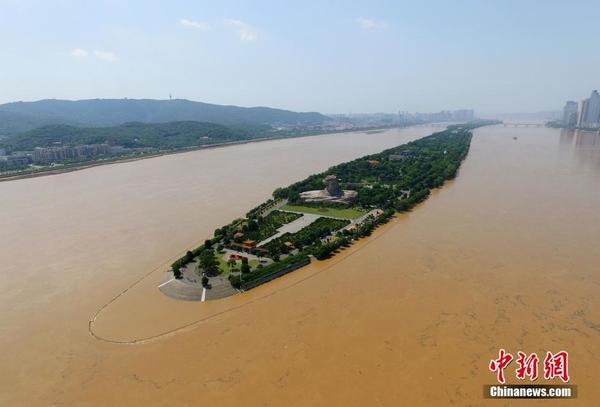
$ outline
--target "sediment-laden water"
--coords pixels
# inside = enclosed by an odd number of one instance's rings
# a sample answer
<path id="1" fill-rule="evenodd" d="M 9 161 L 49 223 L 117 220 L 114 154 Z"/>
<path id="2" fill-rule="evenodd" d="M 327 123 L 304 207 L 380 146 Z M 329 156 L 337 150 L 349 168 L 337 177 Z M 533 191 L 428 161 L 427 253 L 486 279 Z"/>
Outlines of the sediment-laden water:
<path id="1" fill-rule="evenodd" d="M 266 199 L 272 190 L 336 163 L 381 150 L 433 132 L 433 128 L 419 127 L 374 134 L 343 134 L 274 141 L 195 152 L 93 168 L 75 173 L 0 183 L 0 277 L 0 405 L 55 406 L 157 405 L 344 406 L 449 405 L 485 405 L 499 402 L 482 399 L 482 386 L 496 380 L 486 366 L 501 348 L 534 352 L 569 350 L 572 382 L 579 385 L 579 399 L 568 401 L 573 405 L 595 405 L 600 396 L 596 385 L 600 350 L 600 137 L 587 133 L 574 134 L 552 129 L 488 127 L 476 130 L 469 154 L 458 177 L 409 214 L 400 217 L 339 256 L 312 265 L 245 294 L 209 303 L 188 303 L 168 299 L 155 290 L 169 261 L 211 234 L 213 230 Z"/>

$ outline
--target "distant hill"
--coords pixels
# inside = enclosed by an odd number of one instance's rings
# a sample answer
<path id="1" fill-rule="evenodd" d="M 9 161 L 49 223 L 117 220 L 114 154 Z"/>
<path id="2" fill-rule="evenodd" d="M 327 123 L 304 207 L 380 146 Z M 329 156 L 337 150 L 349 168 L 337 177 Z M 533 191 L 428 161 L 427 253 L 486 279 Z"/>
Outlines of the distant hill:
<path id="1" fill-rule="evenodd" d="M 36 147 L 41 147 L 107 143 L 131 148 L 148 147 L 160 149 L 178 148 L 243 140 L 257 137 L 260 132 L 258 128 L 240 130 L 213 123 L 185 121 L 153 124 L 149 123 L 128 123 L 111 127 L 104 127 L 84 128 L 66 125 L 53 125 L 45 126 L 19 134 L 10 136 L 0 142 L 0 146 L 12 151 L 23 150 L 30 150 Z"/>
<path id="2" fill-rule="evenodd" d="M 13 134 L 45 125 L 56 124 L 61 123 L 70 124 L 71 122 L 64 120 L 59 120 L 48 117 L 44 118 L 17 112 L 7 111 L 0 110 L 0 138 L 5 135 Z"/>
<path id="3" fill-rule="evenodd" d="M 33 129 L 42 125 L 55 124 L 68 124 L 89 127 L 119 125 L 128 122 L 154 123 L 182 121 L 210 122 L 229 126 L 234 125 L 296 124 L 319 123 L 329 119 L 325 116 L 315 112 L 302 113 L 265 107 L 245 107 L 218 105 L 180 99 L 172 100 L 128 99 L 92 99 L 75 101 L 61 100 L 44 100 L 33 102 L 17 102 L 0 104 L 0 134 L 13 134 Z"/>

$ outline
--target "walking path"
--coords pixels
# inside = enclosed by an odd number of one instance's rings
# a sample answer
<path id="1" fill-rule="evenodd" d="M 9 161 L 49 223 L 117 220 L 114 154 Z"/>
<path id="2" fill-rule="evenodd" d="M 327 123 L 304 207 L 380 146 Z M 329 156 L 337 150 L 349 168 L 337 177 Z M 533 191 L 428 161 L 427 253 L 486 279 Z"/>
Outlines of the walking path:
<path id="1" fill-rule="evenodd" d="M 201 277 L 196 270 L 198 263 L 195 261 L 188 264 L 182 271 L 182 279 L 171 278 L 172 274 L 168 273 L 169 278 L 157 287 L 164 294 L 175 299 L 191 301 L 204 301 L 213 300 L 230 296 L 236 294 L 238 291 L 232 287 L 228 279 L 228 274 L 225 274 L 213 277 L 209 277 L 209 288 L 202 287 Z M 247 253 L 228 251 L 228 253 L 235 253 L 249 258 L 258 260 L 258 257 Z M 273 261 L 270 259 L 262 259 L 265 265 Z"/>
<path id="2" fill-rule="evenodd" d="M 279 237 L 286 233 L 295 233 L 299 231 L 312 223 L 322 216 L 313 214 L 302 213 L 303 216 L 291 222 L 284 225 L 277 229 L 277 233 L 266 239 L 258 243 L 257 247 L 262 246 Z"/>
<path id="3" fill-rule="evenodd" d="M 205 300 L 213 300 L 230 296 L 236 294 L 238 291 L 232 287 L 227 277 L 222 275 L 210 278 L 210 282 L 211 288 L 205 290 Z"/>
<path id="4" fill-rule="evenodd" d="M 198 263 L 195 261 L 188 264 L 182 271 L 182 279 L 171 278 L 172 274 L 168 273 L 169 277 L 166 281 L 159 285 L 159 290 L 164 294 L 172 298 L 183 300 L 196 301 L 202 301 L 204 289 L 201 284 L 201 278 L 196 271 L 195 271 Z"/>
<path id="5" fill-rule="evenodd" d="M 160 291 L 167 296 L 175 299 L 193 301 L 202 301 L 203 291 L 204 289 L 201 284 L 191 284 L 186 282 L 182 279 L 171 279 L 166 282 L 160 285 L 159 288 Z"/>

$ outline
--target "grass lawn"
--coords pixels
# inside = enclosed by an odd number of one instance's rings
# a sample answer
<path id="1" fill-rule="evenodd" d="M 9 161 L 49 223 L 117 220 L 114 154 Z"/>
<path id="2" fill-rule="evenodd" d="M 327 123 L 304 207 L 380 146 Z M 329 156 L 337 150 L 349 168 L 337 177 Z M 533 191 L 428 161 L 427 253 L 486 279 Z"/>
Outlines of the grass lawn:
<path id="1" fill-rule="evenodd" d="M 229 267 L 228 262 L 224 259 L 224 255 L 219 253 L 216 253 L 216 257 L 218 261 L 220 269 L 222 270 L 222 273 L 228 273 L 231 271 L 237 271 L 240 269 L 241 265 L 241 261 L 238 261 L 233 269 Z M 251 268 L 255 268 L 259 263 L 259 261 L 254 259 L 249 259 L 249 265 Z"/>
<path id="2" fill-rule="evenodd" d="M 354 219 L 364 215 L 368 212 L 362 209 L 348 208 L 324 208 L 314 207 L 295 205 L 291 205 L 287 204 L 280 209 L 285 210 L 314 214 L 339 218 L 350 219 Z"/>

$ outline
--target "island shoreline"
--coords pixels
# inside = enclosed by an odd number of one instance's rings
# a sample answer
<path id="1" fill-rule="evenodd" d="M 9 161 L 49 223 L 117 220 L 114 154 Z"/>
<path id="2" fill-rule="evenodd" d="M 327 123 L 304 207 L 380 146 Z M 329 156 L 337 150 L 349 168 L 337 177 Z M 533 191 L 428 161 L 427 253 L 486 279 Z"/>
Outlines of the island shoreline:
<path id="1" fill-rule="evenodd" d="M 186 251 L 185 255 L 172 264 L 173 278 L 160 285 L 158 290 L 173 299 L 205 301 L 206 290 L 215 289 L 213 297 L 218 298 L 234 295 L 241 290 L 246 291 L 304 266 L 314 260 L 325 260 L 362 238 L 368 236 L 380 225 L 386 223 L 398 212 L 405 212 L 429 197 L 432 189 L 455 177 L 469 150 L 473 129 L 493 123 L 480 121 L 461 125 L 449 126 L 444 130 L 400 146 L 331 167 L 328 172 L 337 170 L 358 191 L 340 189 L 338 176 L 331 173 L 318 174 L 326 184 L 325 190 L 318 189 L 320 185 L 314 174 L 285 188 L 277 188 L 270 199 L 253 208 L 243 217 L 216 229 L 213 236 L 197 247 Z M 362 216 L 321 216 L 301 229 L 286 233 L 271 242 L 265 233 L 294 221 L 283 216 L 288 202 L 304 202 L 308 207 L 298 210 L 305 214 L 314 212 L 314 204 L 329 214 L 338 205 L 346 206 L 356 199 L 360 201 L 360 207 L 373 209 Z M 403 170 L 411 174 L 416 170 L 423 171 L 423 176 L 404 177 Z M 260 263 L 254 268 L 249 266 L 249 257 Z M 373 184 L 365 184 L 361 180 L 370 175 Z M 377 183 L 386 181 L 387 189 Z M 352 193 L 353 198 L 349 200 L 343 197 Z M 242 268 L 234 270 L 238 260 Z M 226 248 L 230 251 L 228 260 Z M 224 273 L 225 277 L 217 277 Z"/>
<path id="2" fill-rule="evenodd" d="M 88 321 L 88 334 L 96 340 L 114 345 L 143 345 L 197 328 L 200 324 L 214 318 L 247 306 L 281 292 L 285 291 L 305 282 L 327 271 L 334 266 L 359 252 L 366 246 L 374 243 L 395 227 L 401 224 L 402 218 L 411 213 L 396 213 L 388 222 L 380 225 L 369 237 L 346 249 L 339 254 L 324 261 L 324 267 L 309 271 L 302 267 L 306 275 L 297 274 L 297 280 L 279 279 L 281 287 L 265 284 L 260 285 L 266 292 L 253 296 L 248 290 L 240 293 L 245 296 L 241 304 L 233 305 L 185 323 L 180 326 L 156 333 L 152 335 L 143 337 L 113 338 L 97 330 L 95 325 L 105 311 L 114 305 L 123 296 L 147 279 L 154 275 L 171 271 L 165 268 L 169 262 L 178 257 L 174 256 L 140 277 L 101 306 L 90 317 Z M 224 305 L 229 297 L 213 300 Z M 414 208 L 420 208 L 426 202 L 422 202 Z M 436 192 L 440 192 L 442 188 L 436 188 Z M 171 299 L 176 302 L 179 300 Z"/>
<path id="3" fill-rule="evenodd" d="M 422 198 L 413 197 L 414 203 L 403 209 L 395 208 L 392 213 L 381 217 L 372 219 L 369 233 L 352 236 L 349 244 L 336 246 L 334 251 L 329 255 L 320 256 L 318 252 L 305 251 L 298 254 L 289 254 L 288 257 L 293 258 L 301 254 L 312 256 L 315 260 L 324 261 L 323 267 L 316 266 L 315 272 L 303 273 L 298 273 L 298 277 L 289 278 L 285 272 L 286 278 L 276 278 L 263 281 L 279 280 L 278 284 L 264 284 L 261 280 L 255 286 L 270 287 L 255 294 L 249 294 L 242 283 L 250 283 L 260 280 L 263 276 L 259 273 L 258 277 L 244 281 L 240 280 L 242 298 L 247 299 L 240 304 L 236 300 L 236 305 L 216 310 L 208 307 L 210 313 L 199 318 L 180 322 L 181 324 L 170 328 L 160 329 L 156 332 L 141 334 L 132 334 L 116 337 L 110 334 L 110 327 L 107 331 L 103 323 L 97 326 L 98 321 L 102 318 L 102 314 L 118 302 L 124 296 L 134 289 L 147 279 L 171 271 L 163 269 L 169 261 L 164 262 L 141 276 L 99 308 L 88 320 L 88 331 L 91 336 L 100 341 L 116 344 L 142 344 L 194 328 L 199 324 L 216 316 L 226 313 L 302 283 L 329 269 L 332 265 L 337 264 L 358 252 L 365 246 L 372 243 L 399 224 L 400 220 L 407 216 L 416 208 L 422 207 L 427 198 L 433 193 L 441 191 L 443 185 L 452 181 L 458 174 L 461 164 L 467 157 L 472 137 L 472 132 L 475 128 L 487 125 L 487 123 L 478 123 L 473 126 L 458 127 L 454 130 L 447 129 L 440 133 L 434 133 L 418 140 L 430 139 L 435 140 L 435 135 L 446 133 L 445 137 L 452 139 L 457 137 L 461 143 L 467 143 L 466 148 L 456 147 L 457 151 L 453 160 L 458 160 L 455 173 L 444 175 L 444 181 L 438 185 L 429 185 L 427 195 Z M 211 246 L 219 243 L 205 240 L 203 245 L 192 251 L 188 250 L 184 256 L 176 260 L 171 266 L 173 273 L 173 278 L 178 278 L 176 271 L 182 269 L 190 260 L 183 265 L 182 261 L 188 257 L 202 258 L 202 253 L 212 252 Z M 258 213 L 272 205 L 268 201 L 249 211 Z M 230 232 L 215 233 L 215 237 L 220 241 Z M 304 263 L 299 269 L 303 269 L 310 264 L 317 265 L 311 257 L 308 263 Z M 216 297 L 216 303 L 229 304 L 223 301 L 226 297 Z M 452 155 L 452 150 L 448 147 L 441 156 L 445 156 L 447 152 Z M 466 135 L 455 135 L 459 130 Z M 257 273 L 256 269 L 249 273 Z M 277 274 L 277 270 L 273 270 L 273 274 Z M 247 214 L 248 219 L 252 216 Z M 267 272 L 266 276 L 272 275 Z M 224 230 L 224 227 L 217 230 Z M 402 144 L 398 148 L 406 145 Z"/>

